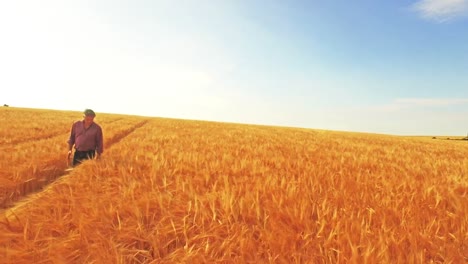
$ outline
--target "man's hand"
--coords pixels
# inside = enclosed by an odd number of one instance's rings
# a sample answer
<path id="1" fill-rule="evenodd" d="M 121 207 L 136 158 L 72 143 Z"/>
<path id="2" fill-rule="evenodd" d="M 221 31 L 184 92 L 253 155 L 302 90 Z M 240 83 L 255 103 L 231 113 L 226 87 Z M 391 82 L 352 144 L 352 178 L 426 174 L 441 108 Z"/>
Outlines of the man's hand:
<path id="1" fill-rule="evenodd" d="M 70 159 L 71 157 L 72 152 L 70 149 L 68 152 L 68 157 L 66 158 Z"/>

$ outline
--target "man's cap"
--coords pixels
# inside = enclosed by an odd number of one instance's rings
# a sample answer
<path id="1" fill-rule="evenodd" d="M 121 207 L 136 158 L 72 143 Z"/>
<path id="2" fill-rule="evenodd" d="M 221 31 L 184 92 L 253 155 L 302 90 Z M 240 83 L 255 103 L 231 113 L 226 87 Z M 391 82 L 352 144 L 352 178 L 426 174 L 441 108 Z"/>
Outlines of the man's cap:
<path id="1" fill-rule="evenodd" d="M 84 114 L 86 116 L 96 116 L 95 112 L 93 110 L 89 109 L 85 109 Z"/>

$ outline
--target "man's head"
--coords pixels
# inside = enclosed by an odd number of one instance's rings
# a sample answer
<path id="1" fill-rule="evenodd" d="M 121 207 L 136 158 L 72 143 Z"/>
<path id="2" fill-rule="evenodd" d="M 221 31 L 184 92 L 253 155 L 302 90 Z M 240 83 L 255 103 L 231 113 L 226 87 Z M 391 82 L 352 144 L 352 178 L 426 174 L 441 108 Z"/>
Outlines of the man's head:
<path id="1" fill-rule="evenodd" d="M 84 112 L 84 117 L 85 123 L 89 124 L 93 123 L 93 121 L 96 115 L 94 111 L 90 109 L 86 109 Z"/>

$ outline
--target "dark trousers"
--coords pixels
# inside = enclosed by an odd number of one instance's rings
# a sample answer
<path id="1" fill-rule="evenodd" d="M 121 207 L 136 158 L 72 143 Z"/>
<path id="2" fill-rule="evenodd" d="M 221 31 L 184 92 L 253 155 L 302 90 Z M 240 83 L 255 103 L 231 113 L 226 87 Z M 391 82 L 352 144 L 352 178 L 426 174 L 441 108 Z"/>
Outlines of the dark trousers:
<path id="1" fill-rule="evenodd" d="M 95 150 L 87 151 L 80 151 L 76 150 L 74 154 L 73 161 L 73 166 L 79 165 L 82 161 L 89 159 L 93 159 L 95 156 L 96 151 Z"/>

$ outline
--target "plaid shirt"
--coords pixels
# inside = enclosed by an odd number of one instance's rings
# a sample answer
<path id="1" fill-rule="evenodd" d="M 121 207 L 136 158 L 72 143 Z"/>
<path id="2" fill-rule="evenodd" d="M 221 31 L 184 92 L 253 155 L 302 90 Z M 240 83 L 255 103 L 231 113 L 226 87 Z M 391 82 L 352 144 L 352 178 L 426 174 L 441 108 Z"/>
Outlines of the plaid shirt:
<path id="1" fill-rule="evenodd" d="M 103 154 L 103 136 L 102 129 L 97 123 L 93 123 L 86 129 L 84 124 L 84 120 L 82 121 L 78 121 L 73 124 L 71 130 L 70 137 L 68 142 L 71 146 L 75 145 L 75 149 L 79 151 L 87 151 L 96 150 L 98 154 Z"/>

